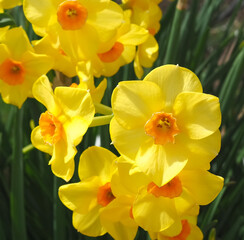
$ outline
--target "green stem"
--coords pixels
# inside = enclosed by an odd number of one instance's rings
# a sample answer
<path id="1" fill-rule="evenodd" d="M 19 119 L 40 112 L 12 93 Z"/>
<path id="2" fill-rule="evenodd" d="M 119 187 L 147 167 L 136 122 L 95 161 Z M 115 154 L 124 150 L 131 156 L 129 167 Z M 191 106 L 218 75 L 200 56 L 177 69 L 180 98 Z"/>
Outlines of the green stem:
<path id="1" fill-rule="evenodd" d="M 22 149 L 22 153 L 25 154 L 34 149 L 34 146 L 31 144 L 30 144 L 26 146 Z"/>
<path id="2" fill-rule="evenodd" d="M 53 176 L 53 216 L 54 214 L 53 221 L 53 235 L 54 233 L 53 239 L 56 240 L 64 240 L 66 239 L 65 228 L 65 218 L 66 220 L 65 213 L 65 208 L 62 204 L 58 196 L 58 190 L 61 185 L 63 185 L 63 180 L 58 178 L 55 176 Z"/>
<path id="3" fill-rule="evenodd" d="M 113 113 L 112 108 L 100 103 L 94 103 L 96 113 L 104 114 L 105 115 L 109 115 Z"/>
<path id="4" fill-rule="evenodd" d="M 182 22 L 183 15 L 185 11 L 184 10 L 183 12 L 184 8 L 183 0 L 179 0 L 177 4 L 175 13 L 173 21 L 172 27 L 169 38 L 168 45 L 165 56 L 165 60 L 164 63 L 167 64 L 176 64 L 176 61 L 175 63 L 178 48 L 178 44 L 180 33 L 180 29 Z"/>
<path id="5" fill-rule="evenodd" d="M 113 114 L 109 115 L 103 116 L 94 117 L 93 121 L 92 122 L 89 127 L 93 127 L 97 126 L 108 125 L 110 122 L 113 116 Z"/>
<path id="6" fill-rule="evenodd" d="M 14 142 L 13 155 L 11 171 L 11 185 L 10 204 L 11 210 L 12 232 L 12 239 L 15 240 L 23 239 L 23 240 L 27 239 L 26 232 L 25 214 L 24 197 L 24 181 L 23 162 L 22 147 L 23 137 L 22 133 L 23 113 L 23 109 L 21 109 L 16 112 L 14 131 Z"/>

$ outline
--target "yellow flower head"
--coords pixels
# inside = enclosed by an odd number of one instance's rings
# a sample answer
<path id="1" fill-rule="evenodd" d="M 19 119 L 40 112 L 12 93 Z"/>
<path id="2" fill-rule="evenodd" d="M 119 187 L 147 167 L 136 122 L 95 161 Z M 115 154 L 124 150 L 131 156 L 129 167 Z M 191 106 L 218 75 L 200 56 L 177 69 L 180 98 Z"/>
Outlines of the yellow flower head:
<path id="1" fill-rule="evenodd" d="M 209 163 L 217 154 L 220 148 L 220 134 L 218 129 L 221 121 L 221 116 L 218 97 L 202 93 L 202 87 L 200 82 L 196 75 L 187 69 L 173 65 L 166 65 L 155 69 L 149 73 L 143 81 L 130 81 L 120 82 L 113 92 L 112 99 L 112 105 L 114 116 L 111 122 L 110 127 L 111 138 L 114 145 L 122 155 L 135 161 L 137 171 L 137 167 L 146 174 L 159 186 L 164 185 L 177 175 L 187 164 L 188 168 L 209 169 Z"/>
<path id="2" fill-rule="evenodd" d="M 45 55 L 36 54 L 33 49 L 24 30 L 21 28 L 14 28 L 7 31 L 1 36 L 0 53 L 0 92 L 4 101 L 4 102 L 16 105 L 20 108 L 24 102 L 28 97 L 32 97 L 32 87 L 34 82 L 42 75 L 47 73 L 51 68 L 53 63 L 51 58 Z"/>
<path id="3" fill-rule="evenodd" d="M 133 205 L 133 215 L 136 222 L 146 230 L 152 232 L 162 232 L 170 227 L 174 228 L 174 233 L 176 234 L 180 232 L 182 228 L 181 224 L 181 218 L 185 215 L 196 205 L 207 205 L 216 198 L 223 186 L 223 178 L 212 174 L 205 170 L 183 170 L 169 182 L 159 188 L 154 182 L 150 182 L 148 185 L 141 189 Z M 152 215 L 155 221 L 150 221 Z"/>
<path id="4" fill-rule="evenodd" d="M 103 148 L 94 146 L 85 150 L 80 157 L 78 173 L 81 180 L 79 183 L 75 183 L 64 185 L 59 188 L 59 196 L 64 205 L 73 211 L 73 224 L 76 229 L 83 234 L 90 236 L 100 236 L 106 233 L 106 231 L 100 220 L 100 211 L 110 205 L 115 199 L 115 197 L 111 189 L 111 178 L 114 171 L 113 161 L 117 158 L 113 153 Z"/>
<path id="5" fill-rule="evenodd" d="M 34 25 L 34 29 L 38 29 L 38 32 L 42 33 L 47 32 L 53 32 L 57 34 L 60 40 L 61 46 L 65 53 L 78 61 L 81 60 L 85 60 L 95 55 L 98 49 L 100 43 L 105 42 L 115 35 L 117 28 L 121 25 L 123 17 L 123 12 L 119 5 L 109 0 L 92 0 L 88 1 L 84 0 L 68 0 L 64 1 L 56 0 L 51 1 L 49 0 L 44 0 L 41 2 L 33 0 L 24 0 L 23 5 L 25 14 L 28 20 Z"/>
<path id="6" fill-rule="evenodd" d="M 86 91 L 78 88 L 61 87 L 57 87 L 53 93 L 50 83 L 46 76 L 42 76 L 33 86 L 33 96 L 46 107 L 47 111 L 41 114 L 39 121 L 39 126 L 32 130 L 31 139 L 32 143 L 35 147 L 44 152 L 48 153 L 53 156 L 49 162 L 51 166 L 53 173 L 57 176 L 62 178 L 67 181 L 69 181 L 73 175 L 74 169 L 74 157 L 77 151 L 75 147 L 80 143 L 92 120 L 94 115 L 94 108 L 90 94 Z"/>

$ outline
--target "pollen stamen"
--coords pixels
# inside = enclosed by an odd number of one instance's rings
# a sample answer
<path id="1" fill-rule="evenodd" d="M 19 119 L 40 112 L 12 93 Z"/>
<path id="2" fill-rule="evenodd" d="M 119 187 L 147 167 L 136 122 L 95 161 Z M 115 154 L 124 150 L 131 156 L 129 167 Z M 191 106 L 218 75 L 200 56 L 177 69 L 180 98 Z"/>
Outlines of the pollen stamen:
<path id="1" fill-rule="evenodd" d="M 20 61 L 16 61 L 11 59 L 7 59 L 1 64 L 0 65 L 0 79 L 2 80 L 9 85 L 19 85 L 23 83 L 24 82 L 25 72 L 23 65 Z"/>
<path id="2" fill-rule="evenodd" d="M 174 137 L 179 133 L 179 129 L 176 123 L 176 120 L 171 113 L 157 112 L 152 115 L 152 116 L 146 123 L 144 127 L 145 129 L 146 134 L 153 137 L 154 139 L 155 144 L 159 144 L 163 145 L 167 143 L 174 143 L 175 141 Z"/>

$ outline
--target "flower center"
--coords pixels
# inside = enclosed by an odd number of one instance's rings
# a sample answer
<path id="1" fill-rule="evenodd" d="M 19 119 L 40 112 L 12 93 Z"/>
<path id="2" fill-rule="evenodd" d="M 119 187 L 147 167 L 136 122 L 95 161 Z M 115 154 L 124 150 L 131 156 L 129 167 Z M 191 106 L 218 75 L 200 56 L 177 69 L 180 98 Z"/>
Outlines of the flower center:
<path id="1" fill-rule="evenodd" d="M 85 23 L 88 15 L 87 9 L 83 6 L 77 1 L 73 1 L 71 0 L 69 1 L 65 1 L 61 3 L 58 7 L 57 14 L 58 21 L 64 30 L 77 30 L 81 28 Z"/>
<path id="2" fill-rule="evenodd" d="M 169 142 L 174 143 L 175 141 L 174 137 L 179 133 L 179 129 L 176 123 L 176 119 L 173 117 L 171 113 L 157 112 L 152 115 L 152 116 L 146 123 L 144 127 L 145 129 L 146 134 L 147 134 L 153 137 L 154 139 L 155 144 L 159 144 L 163 145 Z"/>
<path id="3" fill-rule="evenodd" d="M 108 205 L 111 201 L 115 199 L 115 197 L 112 192 L 111 190 L 111 186 L 110 182 L 109 182 L 104 185 L 100 187 L 99 187 L 97 195 L 97 200 L 98 204 L 102 205 L 104 207 Z"/>
<path id="4" fill-rule="evenodd" d="M 190 226 L 187 220 L 182 220 L 181 222 L 182 226 L 182 230 L 181 230 L 180 234 L 174 237 L 171 237 L 168 239 L 173 240 L 186 240 L 189 235 L 191 231 L 191 230 Z"/>
<path id="5" fill-rule="evenodd" d="M 41 134 L 45 142 L 51 145 L 53 145 L 59 141 L 62 138 L 63 134 L 63 127 L 61 122 L 54 116 L 49 112 L 47 110 L 46 112 L 41 114 L 39 121 L 39 125 L 41 129 Z"/>
<path id="6" fill-rule="evenodd" d="M 169 182 L 161 187 L 159 187 L 154 183 L 153 182 L 149 183 L 147 187 L 147 191 L 152 194 L 156 197 L 160 197 L 161 196 L 170 198 L 174 198 L 180 196 L 182 192 L 182 187 L 181 182 L 179 178 L 180 177 L 175 177 Z"/>
<path id="7" fill-rule="evenodd" d="M 123 44 L 119 42 L 115 42 L 115 43 L 112 48 L 108 51 L 104 53 L 99 53 L 98 56 L 102 62 L 108 63 L 116 61 L 121 55 L 124 49 L 124 48 Z"/>
<path id="8" fill-rule="evenodd" d="M 19 85 L 23 83 L 24 82 L 25 72 L 24 68 L 21 62 L 12 60 L 13 59 L 6 59 L 0 66 L 0 79 L 1 79 L 9 85 Z"/>

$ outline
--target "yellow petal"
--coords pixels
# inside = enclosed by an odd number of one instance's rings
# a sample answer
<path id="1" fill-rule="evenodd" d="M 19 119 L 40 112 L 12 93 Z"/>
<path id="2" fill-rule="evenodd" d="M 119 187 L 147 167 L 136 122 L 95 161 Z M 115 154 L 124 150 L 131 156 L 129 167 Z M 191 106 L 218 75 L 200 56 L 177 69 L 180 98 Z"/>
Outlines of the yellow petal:
<path id="1" fill-rule="evenodd" d="M 75 63 L 71 61 L 71 58 L 64 53 L 57 38 L 52 39 L 50 35 L 47 35 L 41 39 L 36 41 L 32 41 L 32 44 L 34 44 L 34 49 L 36 53 L 41 54 L 46 54 L 54 59 L 54 64 L 53 69 L 57 70 L 63 73 L 67 76 L 70 77 L 74 77 L 76 74 Z"/>
<path id="2" fill-rule="evenodd" d="M 35 98 L 45 106 L 48 110 L 50 112 L 56 116 L 60 113 L 60 109 L 58 107 L 57 100 L 54 96 L 52 88 L 47 76 L 41 76 L 35 83 L 33 86 L 33 94 Z"/>
<path id="3" fill-rule="evenodd" d="M 77 30 L 64 30 L 59 26 L 57 26 L 57 32 L 59 36 L 60 40 L 60 45 L 61 45 L 64 52 L 73 59 L 78 62 L 84 60 L 91 59 L 96 53 L 98 48 L 99 40 L 98 35 L 95 29 L 91 26 L 87 24 L 85 24 L 81 29 Z M 52 29 L 51 30 L 55 32 L 56 28 Z"/>
<path id="4" fill-rule="evenodd" d="M 105 77 L 96 88 L 92 91 L 91 90 L 91 95 L 94 103 L 100 103 L 104 95 L 105 91 L 107 87 L 107 80 Z"/>
<path id="5" fill-rule="evenodd" d="M 17 28 L 13 28 L 7 31 L 5 35 L 2 40 L 2 43 L 5 43 L 7 46 L 10 52 L 13 59 L 17 60 L 21 60 L 23 54 L 27 51 L 33 51 L 33 49 L 29 41 L 28 37 L 26 33 L 21 26 Z"/>
<path id="6" fill-rule="evenodd" d="M 62 202 L 65 206 L 71 210 L 81 214 L 86 214 L 98 205 L 97 200 L 97 193 L 100 182 L 98 178 L 96 177 L 94 178 L 88 180 L 90 181 L 85 181 L 77 183 L 68 184 L 64 185 L 59 188 L 59 197 Z"/>
<path id="7" fill-rule="evenodd" d="M 169 227 L 176 221 L 179 219 L 179 218 L 175 209 L 174 204 L 172 199 L 163 197 L 156 197 L 152 194 L 146 192 L 146 189 L 145 191 L 140 193 L 134 203 L 133 208 L 133 215 L 135 219 L 135 220 L 139 225 L 140 226 L 147 231 L 155 232 L 159 232 L 164 230 Z M 152 218 L 153 216 L 153 220 L 152 222 Z"/>
<path id="8" fill-rule="evenodd" d="M 188 156 L 188 160 L 187 164 L 185 168 L 190 169 L 188 170 L 195 169 L 203 169 L 207 170 L 210 169 L 210 162 L 216 157 L 220 150 L 221 142 L 221 135 L 219 130 L 216 131 L 216 132 L 205 138 L 199 139 L 191 139 L 183 133 L 178 135 L 177 138 L 177 143 L 179 144 L 183 144 L 185 148 L 186 151 L 188 151 L 187 156 Z"/>
<path id="9" fill-rule="evenodd" d="M 139 45 L 147 40 L 148 36 L 148 31 L 146 29 L 135 24 L 131 24 L 130 26 L 130 30 L 126 33 L 119 37 L 118 40 L 119 41 L 125 45 Z"/>
<path id="10" fill-rule="evenodd" d="M 125 195 L 127 196 L 129 195 L 135 197 L 141 187 L 146 185 L 150 183 L 150 181 L 144 173 L 140 172 L 135 172 L 130 174 L 130 170 L 132 167 L 134 163 L 133 161 L 129 161 L 123 158 L 124 157 L 118 157 L 115 162 L 117 166 L 117 170 L 113 175 L 111 181 L 111 188 L 113 193 L 116 197 Z"/>
<path id="11" fill-rule="evenodd" d="M 79 176 L 81 180 L 84 179 L 88 178 L 92 176 L 99 176 L 103 184 L 110 182 L 111 178 L 113 172 L 112 163 L 117 157 L 113 153 L 106 149 L 101 147 L 93 146 L 85 150 L 80 157 L 79 167 L 78 170 Z"/>
<path id="12" fill-rule="evenodd" d="M 95 111 L 93 103 L 90 94 L 85 90 L 79 89 L 81 88 L 63 87 L 57 87 L 54 92 L 55 96 L 59 99 L 60 106 L 65 114 L 67 116 L 71 118 L 78 116 L 82 117 L 83 121 L 88 125 L 90 124 L 93 118 Z"/>
<path id="13" fill-rule="evenodd" d="M 212 95 L 200 93 L 189 92 L 185 92 L 178 95 L 173 106 L 174 110 L 173 114 L 177 120 L 177 124 L 182 132 L 186 133 L 190 138 L 195 139 L 200 139 L 208 136 L 212 134 L 219 128 L 221 121 L 221 114 L 220 110 L 219 99 Z"/>
<path id="14" fill-rule="evenodd" d="M 26 72 L 26 75 L 29 75 L 33 80 L 31 81 L 34 81 L 42 75 L 47 73 L 53 66 L 53 59 L 50 57 L 46 55 L 37 54 L 30 52 L 25 52 L 22 57 L 22 61 L 23 61 Z"/>
<path id="15" fill-rule="evenodd" d="M 112 118 L 111 122 L 110 123 L 110 134 L 112 141 L 112 142 L 118 151 L 122 154 L 129 158 L 134 160 L 139 149 L 141 144 L 146 141 L 150 137 L 144 133 L 144 128 L 137 128 L 129 130 L 128 130 L 124 128 L 117 122 L 115 118 Z"/>
<path id="16" fill-rule="evenodd" d="M 194 73 L 189 70 L 185 68 L 180 67 L 177 65 L 164 65 L 153 70 L 145 77 L 144 81 L 150 81 L 154 82 L 159 85 L 162 90 L 164 96 L 165 102 L 165 106 L 166 104 L 164 111 L 172 111 L 172 107 L 175 100 L 175 99 L 179 93 L 187 91 L 194 92 L 202 92 L 202 87 L 200 82 L 198 78 Z"/>
<path id="17" fill-rule="evenodd" d="M 53 151 L 53 147 L 52 146 L 48 144 L 43 141 L 43 138 L 41 134 L 41 128 L 38 126 L 32 130 L 31 137 L 31 141 L 34 147 L 40 150 L 41 151 L 42 151 L 51 155 L 52 155 Z"/>
<path id="18" fill-rule="evenodd" d="M 53 155 L 49 163 L 51 166 L 52 172 L 57 176 L 65 180 L 65 181 L 69 181 L 72 177 L 74 172 L 74 157 L 77 152 L 76 148 L 69 142 L 66 141 L 68 140 L 61 139 L 54 145 L 53 154 Z"/>
<path id="19" fill-rule="evenodd" d="M 153 63 L 154 63 L 158 56 L 158 44 L 155 38 L 150 34 L 149 34 L 147 39 L 145 42 L 138 46 L 138 53 L 140 64 L 144 67 L 148 67 L 146 68 L 152 67 Z"/>
<path id="20" fill-rule="evenodd" d="M 98 12 L 97 14 L 91 15 L 88 22 L 95 28 L 98 33 L 101 42 L 105 42 L 112 38 L 116 33 L 118 27 L 122 24 L 123 16 L 123 12 L 121 8 L 117 3 L 110 1 L 107 5 L 103 10 Z"/>
<path id="21" fill-rule="evenodd" d="M 51 25 L 57 22 L 57 18 L 56 14 L 58 1 L 54 1 L 44 0 L 40 1 L 30 0 L 25 0 L 23 3 L 23 8 L 26 18 L 33 24 L 38 26 L 39 27 L 46 27 Z"/>
<path id="22" fill-rule="evenodd" d="M 174 222 L 171 226 L 163 231 L 159 232 L 158 235 L 158 240 L 165 239 L 161 237 L 164 237 L 162 236 L 172 237 L 176 236 L 180 233 L 182 229 L 182 225 L 180 219 L 179 220 Z M 167 239 L 168 240 L 167 237 L 165 240 Z"/>
<path id="23" fill-rule="evenodd" d="M 101 214 L 100 216 L 102 225 L 103 225 L 106 230 L 114 239 L 119 240 L 134 240 L 135 236 L 137 232 L 138 225 L 135 222 L 130 216 L 131 207 L 133 202 L 131 198 L 123 196 L 115 199 L 108 205 L 105 208 L 101 209 Z"/>
<path id="24" fill-rule="evenodd" d="M 144 128 L 145 123 L 149 120 L 153 113 L 161 110 L 163 106 L 163 102 L 162 98 L 161 91 L 157 85 L 153 83 L 148 82 L 136 81 L 123 81 L 125 82 L 120 82 L 118 86 L 114 89 L 112 96 L 112 106 L 114 114 L 116 119 L 120 125 L 127 129 L 142 127 Z"/>
<path id="25" fill-rule="evenodd" d="M 134 70 L 136 75 L 138 79 L 141 79 L 144 73 L 144 71 L 140 63 L 139 54 L 139 53 L 137 50 L 135 57 L 133 67 L 134 65 Z"/>
<path id="26" fill-rule="evenodd" d="M 104 228 L 101 224 L 100 220 L 100 216 L 99 211 L 100 207 L 98 204 L 98 206 L 92 209 L 89 213 L 85 214 L 81 214 L 74 212 L 73 215 L 73 225 L 77 230 L 79 232 L 85 235 L 93 237 L 100 236 L 106 233 L 105 229 Z"/>
<path id="27" fill-rule="evenodd" d="M 140 148 L 136 157 L 136 163 L 139 168 L 147 175 L 151 178 L 154 183 L 160 187 L 168 182 L 173 178 L 183 169 L 186 164 L 188 159 L 184 151 L 184 147 L 177 144 L 173 144 L 169 143 L 164 146 L 155 144 L 153 139 L 144 143 Z"/>
<path id="28" fill-rule="evenodd" d="M 203 238 L 203 233 L 201 231 L 196 225 L 190 224 L 191 230 L 191 231 L 187 239 L 188 240 L 202 240 Z"/>
<path id="29" fill-rule="evenodd" d="M 67 120 L 64 124 L 63 126 L 65 130 L 67 137 L 68 141 L 69 141 L 75 146 L 77 146 L 81 141 L 88 128 L 88 125 L 86 121 L 84 121 L 82 117 L 76 116 L 78 117 L 73 117 L 72 120 Z"/>
<path id="30" fill-rule="evenodd" d="M 192 196 L 188 189 L 184 188 L 183 189 L 182 194 L 178 197 L 174 198 L 175 207 L 179 216 L 185 215 L 196 205 L 196 201 L 195 200 Z M 180 178 L 182 184 L 184 184 L 183 180 Z"/>
<path id="31" fill-rule="evenodd" d="M 223 178 L 210 173 L 208 171 L 202 170 L 196 170 L 192 171 L 188 170 L 183 170 L 179 175 L 183 183 L 185 188 L 186 188 L 195 200 L 197 204 L 202 205 L 206 205 L 213 201 L 217 196 L 223 187 Z"/>

